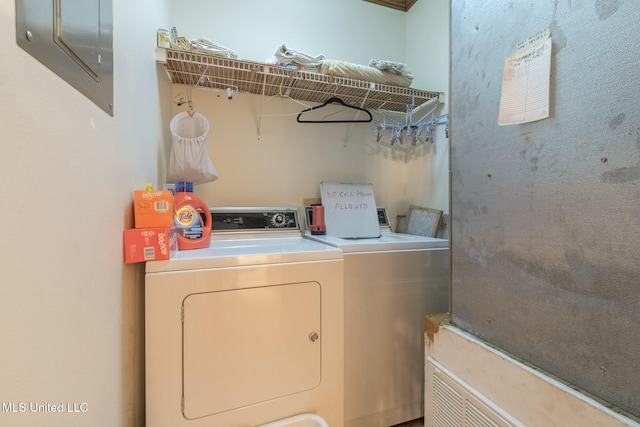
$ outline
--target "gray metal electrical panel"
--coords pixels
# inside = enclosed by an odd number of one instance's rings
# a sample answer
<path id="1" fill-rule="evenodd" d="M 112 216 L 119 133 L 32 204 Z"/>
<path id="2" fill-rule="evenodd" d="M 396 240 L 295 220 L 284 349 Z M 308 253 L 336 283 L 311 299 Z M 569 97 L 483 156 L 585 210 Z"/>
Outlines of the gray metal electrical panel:
<path id="1" fill-rule="evenodd" d="M 113 97 L 112 0 L 56 0 L 45 2 L 38 0 L 16 0 L 16 40 L 18 45 L 82 93 L 109 114 L 113 116 Z"/>

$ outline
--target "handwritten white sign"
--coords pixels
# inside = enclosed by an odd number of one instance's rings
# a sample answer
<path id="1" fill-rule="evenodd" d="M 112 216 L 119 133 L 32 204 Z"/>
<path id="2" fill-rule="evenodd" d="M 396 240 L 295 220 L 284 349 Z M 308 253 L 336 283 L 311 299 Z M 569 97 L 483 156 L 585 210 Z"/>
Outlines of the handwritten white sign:
<path id="1" fill-rule="evenodd" d="M 334 183 L 322 182 L 320 186 L 322 203 L 324 207 L 326 231 L 327 235 L 331 235 L 344 238 L 373 238 L 381 236 L 372 184 Z"/>

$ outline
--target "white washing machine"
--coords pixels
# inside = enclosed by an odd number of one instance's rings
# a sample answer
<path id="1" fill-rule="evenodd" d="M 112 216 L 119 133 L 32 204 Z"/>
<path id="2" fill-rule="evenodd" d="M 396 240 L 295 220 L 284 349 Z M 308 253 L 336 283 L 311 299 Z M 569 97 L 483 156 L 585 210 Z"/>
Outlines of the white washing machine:
<path id="1" fill-rule="evenodd" d="M 255 426 L 303 413 L 313 413 L 325 419 L 331 427 L 343 426 L 343 253 L 338 249 L 303 238 L 296 209 L 277 208 L 213 208 L 212 213 L 212 239 L 210 248 L 179 251 L 171 260 L 147 262 L 145 280 L 146 418 L 148 427 L 240 427 Z"/>
<path id="2" fill-rule="evenodd" d="M 307 232 L 304 237 L 340 249 L 344 252 L 345 354 L 345 427 L 387 427 L 422 417 L 424 413 L 424 323 L 426 314 L 448 312 L 449 300 L 448 280 L 449 262 L 448 240 L 389 232 L 385 208 L 377 208 L 382 230 L 380 238 L 345 239 L 329 235 L 312 235 Z M 309 225 L 309 209 L 305 214 Z"/>

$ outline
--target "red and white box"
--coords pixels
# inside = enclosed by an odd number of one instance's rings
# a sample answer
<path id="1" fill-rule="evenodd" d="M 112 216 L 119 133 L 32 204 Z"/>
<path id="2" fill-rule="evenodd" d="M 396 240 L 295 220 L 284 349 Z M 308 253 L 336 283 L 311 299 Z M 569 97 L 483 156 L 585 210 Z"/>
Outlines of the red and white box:
<path id="1" fill-rule="evenodd" d="M 174 255 L 178 248 L 176 232 L 174 227 L 156 227 L 154 228 L 140 228 L 124 230 L 123 236 L 124 244 L 125 264 L 158 260 L 168 260 Z"/>

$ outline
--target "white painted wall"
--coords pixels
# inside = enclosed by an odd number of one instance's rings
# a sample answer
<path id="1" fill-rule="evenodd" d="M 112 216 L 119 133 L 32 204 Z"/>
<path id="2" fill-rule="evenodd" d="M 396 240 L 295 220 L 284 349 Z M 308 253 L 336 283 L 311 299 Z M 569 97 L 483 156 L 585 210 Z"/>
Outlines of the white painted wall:
<path id="1" fill-rule="evenodd" d="M 319 197 L 320 181 L 369 182 L 373 183 L 377 204 L 387 206 L 392 219 L 407 210 L 409 203 L 448 210 L 448 143 L 443 132 L 437 144 L 412 148 L 389 145 L 388 135 L 379 144 L 374 140 L 372 124 L 298 124 L 295 119 L 299 111 L 306 107 L 290 100 L 239 93 L 229 102 L 224 92 L 194 89 L 193 94 L 194 108 L 208 118 L 211 128 L 208 141 L 210 154 L 220 177 L 217 181 L 196 187 L 196 193 L 211 205 L 223 206 L 242 205 L 274 205 L 301 206 L 305 197 Z M 264 61 L 284 43 L 290 48 L 312 55 L 324 54 L 326 58 L 337 59 L 367 65 L 372 58 L 406 62 L 416 81 L 412 86 L 421 89 L 448 92 L 448 0 L 421 0 L 407 13 L 361 1 L 345 2 L 341 0 L 287 0 L 220 2 L 186 0 L 173 3 L 172 22 L 179 34 L 191 39 L 203 36 L 235 50 L 242 59 Z M 176 100 L 185 97 L 185 87 L 175 86 Z M 447 73 L 433 82 L 428 81 L 437 73 Z M 187 105 L 175 108 L 176 113 L 185 109 Z M 425 45 L 422 40 L 434 40 Z M 434 20 L 435 13 L 443 16 Z M 257 122 L 261 122 L 259 136 Z"/>
<path id="2" fill-rule="evenodd" d="M 109 116 L 15 44 L 15 1 L 0 0 L 0 35 L 5 42 L 0 47 L 0 128 L 2 132 L 0 222 L 0 347 L 0 402 L 53 404 L 86 403 L 88 411 L 82 414 L 32 413 L 0 413 L 0 426 L 144 426 L 143 331 L 143 265 L 125 266 L 122 261 L 122 229 L 132 227 L 131 192 L 149 182 L 159 187 L 165 178 L 169 141 L 168 121 L 179 110 L 171 103 L 174 91 L 154 57 L 156 28 L 174 24 L 185 30 L 193 25 L 193 36 L 206 35 L 241 52 L 247 58 L 262 60 L 284 41 L 294 48 L 363 64 L 373 57 L 402 61 L 410 58 L 404 24 L 415 10 L 428 12 L 435 0 L 420 0 L 408 15 L 362 1 L 323 0 L 264 2 L 203 2 L 199 7 L 192 1 L 114 0 L 114 117 Z M 212 127 L 209 148 L 221 180 L 198 188 L 211 204 L 301 204 L 301 197 L 313 196 L 320 180 L 372 181 L 382 204 L 390 204 L 395 213 L 419 199 L 430 205 L 429 186 L 411 181 L 413 164 L 426 167 L 434 161 L 432 150 L 405 163 L 402 151 L 375 144 L 369 127 L 355 128 L 344 148 L 345 126 L 301 127 L 281 118 L 264 118 L 260 142 L 256 137 L 254 108 L 257 97 L 239 94 L 231 102 L 211 92 L 194 91 L 195 107 L 209 117 Z M 421 88 L 443 90 L 426 83 L 419 65 L 409 64 Z M 272 100 L 274 113 L 298 109 L 277 100 Z M 274 9 L 268 15 L 264 3 Z M 298 10 L 303 3 L 309 10 Z"/>
<path id="3" fill-rule="evenodd" d="M 0 202 L 0 346 L 0 402 L 27 403 L 27 413 L 0 412 L 0 426 L 143 426 L 143 265 L 123 266 L 121 230 L 132 225 L 131 198 L 133 189 L 142 188 L 145 182 L 157 184 L 163 162 L 164 124 L 170 116 L 170 102 L 161 97 L 171 90 L 165 79 L 158 81 L 154 53 L 156 28 L 167 21 L 168 3 L 149 0 L 134 2 L 114 0 L 114 118 L 108 115 L 15 44 L 15 0 L 0 0 L 0 88 L 0 122 L 2 149 L 0 156 L 0 180 L 3 196 Z M 86 413 L 29 413 L 28 404 L 86 403 Z"/>
<path id="4" fill-rule="evenodd" d="M 340 0 L 236 0 L 232 2 L 216 0 L 176 0 L 172 2 L 171 25 L 177 27 L 178 33 L 190 39 L 203 36 L 235 50 L 241 59 L 261 61 L 272 55 L 283 42 L 287 47 L 312 55 L 324 54 L 326 58 L 337 59 L 366 65 L 371 58 L 386 59 L 401 61 L 405 60 L 405 35 L 404 28 L 406 13 L 359 0 L 348 1 Z"/>
<path id="5" fill-rule="evenodd" d="M 450 47 L 450 0 L 421 0 L 416 2 L 407 14 L 406 29 L 406 60 L 416 71 L 413 86 L 444 93 L 443 105 L 435 111 L 436 115 L 448 114 L 449 105 Z M 426 155 L 418 157 L 408 163 L 407 185 L 412 189 L 413 204 L 449 211 L 449 143 L 444 126 L 438 126 L 434 144 L 425 145 Z"/>

